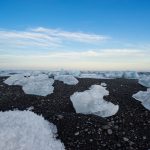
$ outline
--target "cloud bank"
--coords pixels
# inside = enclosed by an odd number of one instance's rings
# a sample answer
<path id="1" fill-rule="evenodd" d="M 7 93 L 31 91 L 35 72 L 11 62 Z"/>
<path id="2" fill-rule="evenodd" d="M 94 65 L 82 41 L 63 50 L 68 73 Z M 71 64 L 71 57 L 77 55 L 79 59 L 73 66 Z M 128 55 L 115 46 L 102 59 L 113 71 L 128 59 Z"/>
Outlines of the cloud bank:
<path id="1" fill-rule="evenodd" d="M 28 29 L 24 31 L 7 30 L 1 29 L 0 32 L 0 43 L 4 45 L 8 45 L 8 44 L 14 47 L 20 47 L 20 48 L 24 46 L 40 46 L 44 48 L 55 47 L 64 46 L 64 42 L 69 42 L 67 41 L 83 43 L 95 44 L 109 39 L 109 37 L 101 35 L 95 34 L 86 33 L 80 32 L 71 32 L 58 29 L 51 29 L 40 27 L 36 28 Z"/>
<path id="2" fill-rule="evenodd" d="M 43 69 L 60 68 L 79 69 L 102 70 L 150 70 L 150 51 L 147 47 L 146 49 L 139 47 L 128 47 L 120 46 L 119 49 L 117 44 L 116 48 L 112 48 L 111 42 L 112 38 L 104 35 L 95 34 L 80 32 L 72 32 L 59 29 L 54 29 L 39 27 L 37 28 L 33 28 L 27 29 L 23 31 L 10 30 L 0 29 L 0 68 L 4 68 L 13 69 L 17 68 L 20 69 Z M 101 43 L 106 42 L 107 48 L 103 48 Z"/>

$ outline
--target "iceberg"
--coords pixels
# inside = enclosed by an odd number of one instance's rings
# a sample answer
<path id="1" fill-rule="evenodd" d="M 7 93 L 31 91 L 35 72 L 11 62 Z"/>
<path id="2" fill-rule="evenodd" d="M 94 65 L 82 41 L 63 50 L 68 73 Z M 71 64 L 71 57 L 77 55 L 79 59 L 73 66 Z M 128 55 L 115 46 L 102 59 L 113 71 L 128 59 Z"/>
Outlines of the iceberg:
<path id="1" fill-rule="evenodd" d="M 139 84 L 140 84 L 146 87 L 150 87 L 150 75 L 144 75 L 144 74 L 140 76 L 139 80 Z"/>
<path id="2" fill-rule="evenodd" d="M 46 96 L 49 94 L 53 93 L 54 87 L 52 86 L 54 82 L 54 80 L 53 79 L 48 77 L 48 75 L 44 74 L 37 74 L 39 75 L 35 74 L 34 77 L 32 74 L 31 76 L 28 74 L 16 74 L 11 76 L 3 82 L 6 84 L 11 85 L 18 85 L 22 86 L 23 91 L 27 94 L 31 94 L 35 95 Z"/>
<path id="3" fill-rule="evenodd" d="M 142 102 L 142 104 L 146 109 L 150 110 L 150 88 L 148 88 L 147 91 L 140 91 L 135 94 L 134 93 L 132 97 L 141 102 Z"/>
<path id="4" fill-rule="evenodd" d="M 94 114 L 103 117 L 108 117 L 116 114 L 119 108 L 119 106 L 118 105 L 114 105 L 113 103 L 105 101 L 103 98 L 105 95 L 109 95 L 109 91 L 106 90 L 106 87 L 103 87 L 99 85 L 92 85 L 89 90 L 87 90 L 83 92 L 75 92 L 70 98 L 77 113 L 90 114 Z"/>
<path id="5" fill-rule="evenodd" d="M 54 81 L 53 79 L 50 79 L 46 80 L 40 80 L 38 81 L 34 80 L 36 81 L 32 80 L 28 81 L 29 82 L 22 87 L 23 91 L 27 94 L 30 94 L 42 96 L 47 96 L 49 94 L 53 93 L 54 87 L 51 85 L 55 82 Z"/>
<path id="6" fill-rule="evenodd" d="M 13 75 L 8 78 L 4 81 L 5 84 L 12 85 L 21 85 L 22 86 L 27 83 L 28 79 L 26 77 L 25 78 L 23 74 L 16 74 L 14 75 Z"/>

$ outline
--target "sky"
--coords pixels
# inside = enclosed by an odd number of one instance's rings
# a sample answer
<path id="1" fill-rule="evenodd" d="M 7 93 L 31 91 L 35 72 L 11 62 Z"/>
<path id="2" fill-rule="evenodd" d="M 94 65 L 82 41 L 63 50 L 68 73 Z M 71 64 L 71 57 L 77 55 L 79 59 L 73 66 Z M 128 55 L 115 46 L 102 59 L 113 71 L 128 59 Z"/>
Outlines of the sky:
<path id="1" fill-rule="evenodd" d="M 0 69 L 42 69 L 47 70 L 64 68 L 65 69 L 90 70 L 110 71 L 112 70 L 117 71 L 119 70 L 150 71 L 150 8 L 150 0 L 12 0 L 0 0 Z"/>

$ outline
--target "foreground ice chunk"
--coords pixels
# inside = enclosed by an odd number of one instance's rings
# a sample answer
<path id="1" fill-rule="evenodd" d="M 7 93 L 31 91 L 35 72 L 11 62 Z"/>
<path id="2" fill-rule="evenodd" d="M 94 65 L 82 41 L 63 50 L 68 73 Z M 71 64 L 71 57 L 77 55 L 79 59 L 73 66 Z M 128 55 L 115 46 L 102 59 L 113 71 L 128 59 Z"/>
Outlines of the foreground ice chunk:
<path id="1" fill-rule="evenodd" d="M 148 88 L 147 91 L 140 91 L 133 95 L 132 97 L 139 101 L 141 101 L 143 106 L 149 110 L 150 110 L 150 88 Z"/>
<path id="2" fill-rule="evenodd" d="M 57 130 L 56 126 L 51 123 L 47 121 L 41 116 L 39 116 L 29 111 L 9 111 L 7 112 L 0 112 L 0 150 L 61 150 L 65 149 L 63 144 L 62 144 L 60 140 L 56 139 L 56 136 Z"/>
<path id="3" fill-rule="evenodd" d="M 57 75 L 57 77 L 56 75 L 54 79 L 57 80 L 62 81 L 66 84 L 71 85 L 75 85 L 79 82 L 78 81 L 74 76 L 70 75 Z"/>
<path id="4" fill-rule="evenodd" d="M 49 94 L 53 93 L 54 87 L 51 85 L 55 82 L 54 81 L 53 79 L 37 80 L 35 77 L 33 79 L 29 79 L 28 83 L 23 86 L 23 91 L 27 94 L 32 94 L 36 95 L 45 96 Z"/>
<path id="5" fill-rule="evenodd" d="M 90 114 L 94 114 L 102 117 L 106 117 L 111 116 L 117 113 L 119 106 L 118 105 L 114 105 L 113 103 L 105 101 L 102 96 L 109 95 L 109 92 L 103 87 L 99 85 L 92 85 L 89 90 L 83 91 L 85 92 L 75 92 L 70 98 L 77 113 Z"/>

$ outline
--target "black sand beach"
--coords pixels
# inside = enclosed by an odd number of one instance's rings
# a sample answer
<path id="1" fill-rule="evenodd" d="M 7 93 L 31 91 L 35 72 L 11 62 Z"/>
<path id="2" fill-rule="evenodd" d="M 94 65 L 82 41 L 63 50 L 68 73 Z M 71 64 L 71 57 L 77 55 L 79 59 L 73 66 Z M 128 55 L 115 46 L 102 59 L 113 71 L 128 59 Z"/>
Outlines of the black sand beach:
<path id="1" fill-rule="evenodd" d="M 141 90 L 145 91 L 147 89 L 139 84 L 137 80 L 129 79 L 78 79 L 79 83 L 76 85 L 67 85 L 62 83 L 64 82 L 57 81 L 53 84 L 54 88 L 54 93 L 45 97 L 40 96 L 28 95 L 25 94 L 20 86 L 8 86 L 2 82 L 8 77 L 0 77 L 0 111 L 13 110 L 15 109 L 22 110 L 32 109 L 32 111 L 43 116 L 47 120 L 53 123 L 57 126 L 58 132 L 58 138 L 64 143 L 66 150 L 146 150 L 150 149 L 150 112 L 142 106 L 140 102 L 131 97 L 133 94 Z M 109 96 L 103 98 L 106 100 L 119 105 L 119 110 L 117 114 L 113 116 L 105 118 L 93 115 L 76 114 L 75 110 L 70 99 L 70 97 L 74 92 L 87 90 L 91 85 L 96 84 L 100 84 L 104 81 L 107 85 L 107 89 L 109 92 Z"/>

